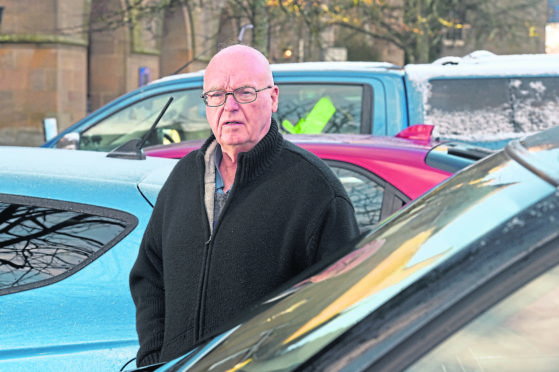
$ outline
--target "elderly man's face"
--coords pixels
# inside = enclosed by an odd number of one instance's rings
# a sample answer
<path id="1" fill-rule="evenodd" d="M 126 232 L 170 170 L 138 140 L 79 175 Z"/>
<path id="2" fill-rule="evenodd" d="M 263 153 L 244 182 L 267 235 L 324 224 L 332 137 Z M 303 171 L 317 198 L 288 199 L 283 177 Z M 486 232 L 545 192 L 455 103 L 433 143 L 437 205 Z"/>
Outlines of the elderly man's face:
<path id="1" fill-rule="evenodd" d="M 272 88 L 263 90 L 257 93 L 257 97 L 254 102 L 241 104 L 236 101 L 232 95 L 227 95 L 224 105 L 216 107 L 206 107 L 207 118 L 213 132 L 224 151 L 246 152 L 251 149 L 262 139 L 269 129 L 272 113 L 277 110 L 279 89 L 273 83 L 267 61 L 253 51 L 247 48 L 232 48 L 215 56 L 206 69 L 204 81 L 204 91 L 222 90 L 229 93 L 240 87 L 252 87 L 258 90 L 272 85 Z"/>

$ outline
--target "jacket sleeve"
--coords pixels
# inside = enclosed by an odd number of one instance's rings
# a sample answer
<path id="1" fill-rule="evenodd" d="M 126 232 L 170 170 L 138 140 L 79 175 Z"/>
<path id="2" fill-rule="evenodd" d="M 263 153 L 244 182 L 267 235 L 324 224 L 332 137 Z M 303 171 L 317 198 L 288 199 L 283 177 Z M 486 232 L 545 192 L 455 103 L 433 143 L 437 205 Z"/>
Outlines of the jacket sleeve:
<path id="1" fill-rule="evenodd" d="M 313 241 L 310 245 L 315 247 L 314 263 L 328 256 L 350 249 L 349 245 L 358 237 L 360 232 L 352 203 L 347 196 L 339 195 L 333 198 L 327 205 L 322 214 L 321 219 L 313 235 Z"/>
<path id="2" fill-rule="evenodd" d="M 149 365 L 158 362 L 163 343 L 165 307 L 164 297 L 163 272 L 160 246 L 154 236 L 152 226 L 153 221 L 150 221 L 142 240 L 137 258 L 130 274 L 130 291 L 136 307 L 136 325 L 140 346 L 137 356 L 136 363 L 138 367 Z"/>

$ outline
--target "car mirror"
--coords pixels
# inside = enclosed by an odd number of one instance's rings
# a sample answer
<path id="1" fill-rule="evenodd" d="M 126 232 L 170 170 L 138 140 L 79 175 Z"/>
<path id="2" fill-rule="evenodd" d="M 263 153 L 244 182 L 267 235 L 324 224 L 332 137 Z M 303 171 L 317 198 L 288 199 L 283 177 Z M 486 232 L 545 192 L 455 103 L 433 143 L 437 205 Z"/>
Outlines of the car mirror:
<path id="1" fill-rule="evenodd" d="M 66 134 L 57 142 L 56 147 L 56 148 L 63 149 L 75 150 L 79 149 L 80 139 L 80 134 L 76 132 L 71 132 Z"/>

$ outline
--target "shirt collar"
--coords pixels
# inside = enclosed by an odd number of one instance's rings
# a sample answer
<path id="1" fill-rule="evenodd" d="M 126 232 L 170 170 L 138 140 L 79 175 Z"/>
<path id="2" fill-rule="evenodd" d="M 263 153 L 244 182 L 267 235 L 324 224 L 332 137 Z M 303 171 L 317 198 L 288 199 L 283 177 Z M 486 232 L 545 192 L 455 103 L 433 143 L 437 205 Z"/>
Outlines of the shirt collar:
<path id="1" fill-rule="evenodd" d="M 224 182 L 221 174 L 219 168 L 219 166 L 221 162 L 223 157 L 221 147 L 217 145 L 215 153 L 215 186 L 216 192 L 223 193 L 224 193 L 223 188 L 224 190 Z"/>

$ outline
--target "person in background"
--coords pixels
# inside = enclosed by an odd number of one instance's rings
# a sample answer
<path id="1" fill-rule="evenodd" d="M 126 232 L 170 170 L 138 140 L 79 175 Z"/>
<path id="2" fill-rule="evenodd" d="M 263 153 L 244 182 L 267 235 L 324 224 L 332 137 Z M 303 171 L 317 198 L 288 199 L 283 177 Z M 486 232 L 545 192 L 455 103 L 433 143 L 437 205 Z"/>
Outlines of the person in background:
<path id="1" fill-rule="evenodd" d="M 130 289 L 136 308 L 136 322 L 140 345 L 136 362 L 138 367 L 171 360 L 185 353 L 206 336 L 212 333 L 302 271 L 327 256 L 346 247 L 359 233 L 353 207 L 341 183 L 324 162 L 314 155 L 284 139 L 272 117 L 278 106 L 279 88 L 275 86 L 268 61 L 260 52 L 248 46 L 234 45 L 221 50 L 210 61 L 205 72 L 203 98 L 212 134 L 199 150 L 190 153 L 179 161 L 161 190 L 140 246 L 138 256 L 130 274 Z"/>

